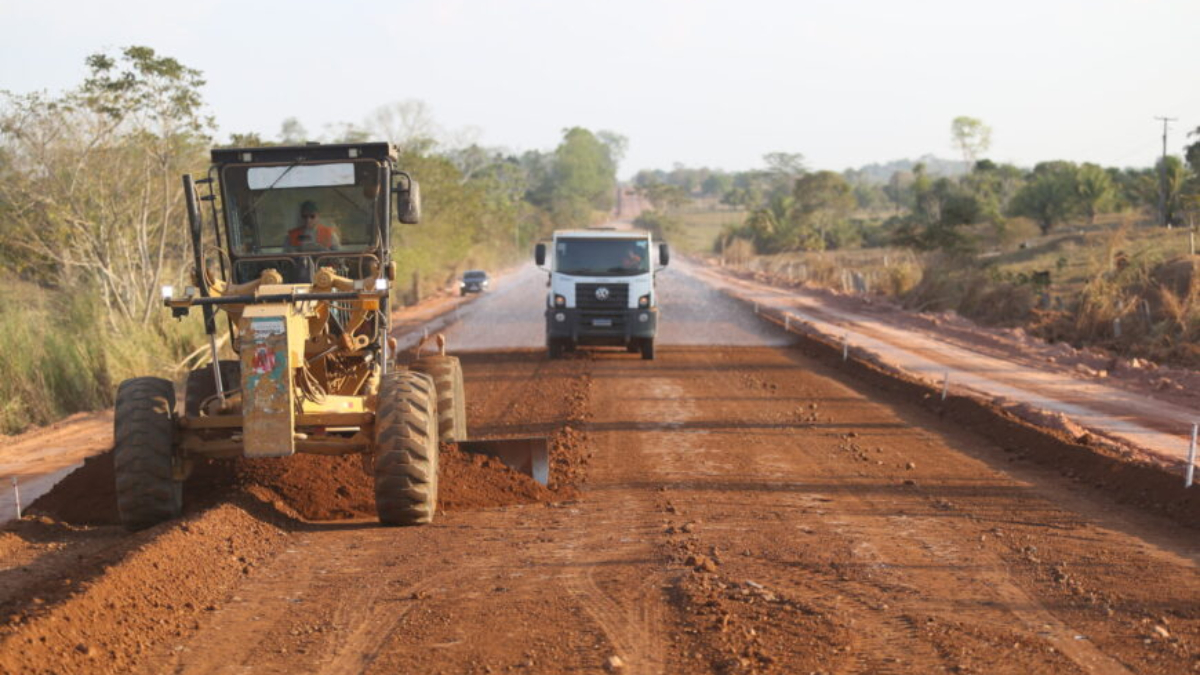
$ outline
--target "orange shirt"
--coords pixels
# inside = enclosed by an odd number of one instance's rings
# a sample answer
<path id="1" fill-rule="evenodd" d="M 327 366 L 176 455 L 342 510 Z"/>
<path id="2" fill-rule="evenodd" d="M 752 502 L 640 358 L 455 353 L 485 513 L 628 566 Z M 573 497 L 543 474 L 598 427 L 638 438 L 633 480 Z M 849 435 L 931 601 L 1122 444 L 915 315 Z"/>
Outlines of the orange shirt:
<path id="1" fill-rule="evenodd" d="M 316 243 L 321 246 L 326 248 L 330 248 L 333 242 L 334 230 L 332 227 L 318 224 L 316 228 Z M 301 238 L 306 232 L 306 227 L 300 226 L 288 231 L 287 239 L 289 247 L 297 247 L 301 246 Z"/>

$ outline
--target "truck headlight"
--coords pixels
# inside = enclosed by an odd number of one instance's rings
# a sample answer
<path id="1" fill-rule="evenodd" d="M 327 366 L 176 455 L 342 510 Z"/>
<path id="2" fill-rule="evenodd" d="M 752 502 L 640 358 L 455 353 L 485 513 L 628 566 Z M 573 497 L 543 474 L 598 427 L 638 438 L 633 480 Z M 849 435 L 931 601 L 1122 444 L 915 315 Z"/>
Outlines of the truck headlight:
<path id="1" fill-rule="evenodd" d="M 638 317 L 639 321 L 644 323 L 649 321 L 649 314 L 645 312 L 641 312 Z"/>
<path id="2" fill-rule="evenodd" d="M 650 295 L 646 294 L 639 297 L 638 302 L 638 308 L 646 308 L 650 306 Z"/>
<path id="3" fill-rule="evenodd" d="M 563 296 L 555 293 L 554 298 L 554 307 L 566 307 L 566 298 Z"/>
<path id="4" fill-rule="evenodd" d="M 566 317 L 564 313 L 560 312 L 559 312 L 555 314 L 555 320 L 558 322 L 564 322 Z"/>

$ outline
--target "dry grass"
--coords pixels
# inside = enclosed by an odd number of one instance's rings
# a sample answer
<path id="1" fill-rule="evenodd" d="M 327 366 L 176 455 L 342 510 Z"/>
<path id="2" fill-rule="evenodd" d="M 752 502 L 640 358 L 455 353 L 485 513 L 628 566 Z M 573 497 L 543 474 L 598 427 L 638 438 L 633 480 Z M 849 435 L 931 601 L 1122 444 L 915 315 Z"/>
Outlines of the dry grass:
<path id="1" fill-rule="evenodd" d="M 182 356 L 202 341 L 201 324 L 196 317 L 180 322 L 171 321 L 164 313 L 157 313 L 150 324 L 123 323 L 115 326 L 106 321 L 97 302 L 88 293 L 47 291 L 32 285 L 6 280 L 0 286 L 0 348 L 0 433 L 15 433 L 31 425 L 50 423 L 70 413 L 102 408 L 111 405 L 117 384 L 125 378 L 143 375 L 177 376 L 173 369 Z"/>

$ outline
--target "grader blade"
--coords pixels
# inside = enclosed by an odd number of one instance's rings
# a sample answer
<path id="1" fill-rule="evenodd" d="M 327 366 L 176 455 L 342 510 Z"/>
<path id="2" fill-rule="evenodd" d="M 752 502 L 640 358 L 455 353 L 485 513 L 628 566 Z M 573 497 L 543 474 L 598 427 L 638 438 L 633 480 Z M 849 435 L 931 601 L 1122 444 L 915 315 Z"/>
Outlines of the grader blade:
<path id="1" fill-rule="evenodd" d="M 547 437 L 529 437 L 525 438 L 460 441 L 457 445 L 462 451 L 494 457 L 512 469 L 530 476 L 542 485 L 548 485 L 549 469 L 548 446 Z"/>

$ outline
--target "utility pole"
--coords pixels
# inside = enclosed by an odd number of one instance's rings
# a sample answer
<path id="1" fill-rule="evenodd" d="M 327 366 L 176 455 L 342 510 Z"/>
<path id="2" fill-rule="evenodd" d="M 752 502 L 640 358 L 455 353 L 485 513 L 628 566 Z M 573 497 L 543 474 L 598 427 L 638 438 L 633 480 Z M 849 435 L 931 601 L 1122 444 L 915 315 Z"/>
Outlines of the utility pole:
<path id="1" fill-rule="evenodd" d="M 1165 227 L 1169 225 L 1166 205 L 1167 187 L 1167 167 L 1166 163 L 1167 151 L 1167 143 L 1169 123 L 1176 120 L 1178 118 L 1160 117 L 1154 119 L 1163 121 L 1163 144 L 1162 159 L 1160 163 L 1160 184 L 1159 207 L 1161 225 Z"/>

